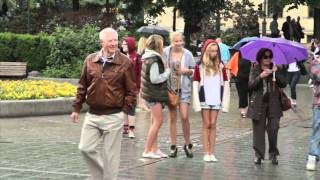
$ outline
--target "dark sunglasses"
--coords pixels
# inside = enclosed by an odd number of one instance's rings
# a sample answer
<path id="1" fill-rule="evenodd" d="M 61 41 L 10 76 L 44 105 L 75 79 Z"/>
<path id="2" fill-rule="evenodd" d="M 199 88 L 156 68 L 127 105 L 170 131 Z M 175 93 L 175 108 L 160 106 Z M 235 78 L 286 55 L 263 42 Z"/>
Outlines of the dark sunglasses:
<path id="1" fill-rule="evenodd" d="M 272 59 L 272 56 L 270 55 L 265 55 L 264 54 L 263 59 Z"/>

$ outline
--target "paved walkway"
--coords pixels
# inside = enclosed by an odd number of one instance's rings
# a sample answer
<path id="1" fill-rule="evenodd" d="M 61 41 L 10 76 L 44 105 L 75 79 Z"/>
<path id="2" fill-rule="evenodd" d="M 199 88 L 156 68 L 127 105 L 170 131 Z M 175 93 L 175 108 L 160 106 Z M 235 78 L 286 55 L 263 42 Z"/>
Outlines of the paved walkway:
<path id="1" fill-rule="evenodd" d="M 218 119 L 218 141 L 215 153 L 220 162 L 215 163 L 206 163 L 202 162 L 201 128 L 202 124 L 200 114 L 192 112 L 190 116 L 191 126 L 191 137 L 195 147 L 195 157 L 191 159 L 186 158 L 180 146 L 178 158 L 172 159 L 150 160 L 141 158 L 146 135 L 150 120 L 150 115 L 147 111 L 138 113 L 136 139 L 123 138 L 119 179 L 145 179 L 149 180 L 168 179 L 265 179 L 320 179 L 320 171 L 312 172 L 305 171 L 305 160 L 310 133 L 311 101 L 311 90 L 298 87 L 298 108 L 286 112 L 284 117 L 281 121 L 282 127 L 279 133 L 279 147 L 281 155 L 279 159 L 279 166 L 273 166 L 267 159 L 262 166 L 253 165 L 253 157 L 251 127 L 250 119 L 241 119 L 237 110 L 237 96 L 233 90 L 232 95 L 232 100 L 230 113 L 220 113 Z M 80 124 L 71 124 L 68 114 L 60 116 L 52 116 L 0 119 L 0 179 L 59 179 L 63 180 L 84 179 L 89 176 L 87 168 L 77 149 L 83 117 Z M 160 147 L 163 151 L 168 152 L 169 144 L 168 123 L 165 123 L 160 132 Z M 178 137 L 178 145 L 183 145 L 181 130 L 178 123 L 179 130 Z"/>

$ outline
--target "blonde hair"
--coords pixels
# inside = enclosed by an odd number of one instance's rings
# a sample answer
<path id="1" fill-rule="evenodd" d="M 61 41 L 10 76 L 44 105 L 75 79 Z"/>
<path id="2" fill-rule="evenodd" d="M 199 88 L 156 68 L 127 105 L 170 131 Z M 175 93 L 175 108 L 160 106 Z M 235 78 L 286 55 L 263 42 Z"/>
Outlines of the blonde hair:
<path id="1" fill-rule="evenodd" d="M 220 55 L 219 48 L 217 43 L 210 43 L 206 49 L 204 53 L 203 59 L 202 60 L 206 74 L 207 75 L 216 75 L 220 71 L 219 67 L 220 61 Z M 210 59 L 210 52 L 214 46 L 218 48 L 218 52 L 216 58 L 212 59 Z"/>
<path id="2" fill-rule="evenodd" d="M 154 34 L 152 35 L 147 39 L 146 44 L 146 48 L 149 48 L 147 49 L 153 50 L 157 52 L 161 55 L 163 54 L 163 38 L 159 35 Z"/>
<path id="3" fill-rule="evenodd" d="M 184 42 L 184 36 L 181 32 L 173 31 L 175 32 L 171 32 L 170 35 L 170 42 L 172 43 L 176 37 L 181 37 Z"/>
<path id="4" fill-rule="evenodd" d="M 140 38 L 138 42 L 138 46 L 137 53 L 141 55 L 146 47 L 146 44 L 147 38 L 143 36 L 141 37 Z"/>

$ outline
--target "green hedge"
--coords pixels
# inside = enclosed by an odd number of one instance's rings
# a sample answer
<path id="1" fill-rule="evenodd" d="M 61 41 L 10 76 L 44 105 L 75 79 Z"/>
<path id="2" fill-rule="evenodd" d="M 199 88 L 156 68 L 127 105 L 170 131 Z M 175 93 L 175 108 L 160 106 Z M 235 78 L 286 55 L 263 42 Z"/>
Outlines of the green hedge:
<path id="1" fill-rule="evenodd" d="M 79 78 L 81 73 L 83 63 L 85 58 L 90 54 L 99 50 L 100 49 L 99 40 L 99 28 L 95 26 L 91 25 L 87 25 L 82 29 L 78 30 L 73 28 L 67 27 L 57 27 L 54 33 L 51 34 L 53 38 L 50 44 L 51 52 L 49 56 L 48 55 L 47 67 L 43 73 L 43 75 L 48 77 L 71 78 Z"/>
<path id="2" fill-rule="evenodd" d="M 36 70 L 39 71 L 43 70 L 46 66 L 47 58 L 51 52 L 50 45 L 51 37 L 44 34 L 34 35 L 24 34 L 4 33 L 0 33 L 0 61 L 5 61 L 28 62 L 28 71 Z"/>

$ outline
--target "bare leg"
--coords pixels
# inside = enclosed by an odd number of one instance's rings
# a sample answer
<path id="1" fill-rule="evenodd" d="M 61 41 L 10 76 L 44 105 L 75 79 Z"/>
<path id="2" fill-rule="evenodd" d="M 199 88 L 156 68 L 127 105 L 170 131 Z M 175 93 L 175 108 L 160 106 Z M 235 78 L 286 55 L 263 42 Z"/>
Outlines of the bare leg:
<path id="1" fill-rule="evenodd" d="M 191 144 L 190 135 L 190 127 L 188 109 L 189 111 L 189 104 L 185 103 L 181 103 L 180 106 L 180 116 L 182 124 L 182 128 L 184 136 L 185 143 L 186 145 Z"/>
<path id="2" fill-rule="evenodd" d="M 210 127 L 211 127 L 209 135 L 210 148 L 209 150 L 210 154 L 214 154 L 215 149 L 216 137 L 216 127 L 218 112 L 217 110 L 210 110 Z"/>
<path id="3" fill-rule="evenodd" d="M 208 154 L 209 154 L 210 151 L 209 146 L 209 138 L 210 122 L 209 124 L 210 120 L 209 118 L 210 112 L 210 110 L 204 110 L 204 108 L 201 112 L 202 116 L 203 124 L 202 132 L 203 136 L 203 148 L 205 153 Z"/>
<path id="4" fill-rule="evenodd" d="M 162 105 L 159 103 L 156 104 L 151 107 L 152 121 L 153 119 L 153 121 L 149 130 L 146 143 L 145 152 L 147 153 L 153 150 L 152 149 L 152 148 L 156 142 L 157 136 L 160 128 L 163 122 Z"/>
<path id="5" fill-rule="evenodd" d="M 171 142 L 172 145 L 176 145 L 177 135 L 177 126 L 176 128 L 177 120 L 177 107 L 169 106 L 168 105 L 169 113 L 169 126 Z"/>

